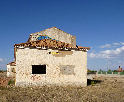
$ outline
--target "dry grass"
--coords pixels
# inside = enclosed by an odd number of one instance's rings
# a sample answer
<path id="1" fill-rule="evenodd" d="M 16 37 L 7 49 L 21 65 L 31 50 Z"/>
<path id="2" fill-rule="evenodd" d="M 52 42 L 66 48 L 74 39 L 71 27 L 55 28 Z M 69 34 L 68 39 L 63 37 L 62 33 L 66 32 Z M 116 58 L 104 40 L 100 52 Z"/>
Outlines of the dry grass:
<path id="1" fill-rule="evenodd" d="M 73 87 L 69 86 L 63 87 L 55 86 L 47 87 L 49 86 L 37 87 L 26 87 L 28 88 L 14 87 L 13 85 L 1 86 L 0 87 L 0 102 L 124 102 L 124 82 L 123 78 L 100 78 L 98 79 L 103 81 L 100 83 L 95 84 L 87 86 L 88 87 Z"/>

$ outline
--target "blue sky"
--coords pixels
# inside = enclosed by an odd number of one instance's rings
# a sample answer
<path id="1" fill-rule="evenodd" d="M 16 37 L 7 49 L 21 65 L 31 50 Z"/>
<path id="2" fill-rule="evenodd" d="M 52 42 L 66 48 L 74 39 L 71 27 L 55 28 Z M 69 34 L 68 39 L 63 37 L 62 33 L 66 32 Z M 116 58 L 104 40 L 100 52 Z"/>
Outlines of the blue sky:
<path id="1" fill-rule="evenodd" d="M 107 70 L 108 68 L 115 69 L 120 65 L 124 68 L 124 33 L 124 0 L 0 0 L 0 39 L 0 69 L 6 69 L 6 64 L 11 61 L 13 61 L 13 46 L 15 43 L 19 43 L 27 41 L 28 38 L 30 33 L 32 33 L 40 31 L 54 26 L 77 37 L 77 45 L 85 46 L 89 46 L 92 48 L 91 49 L 88 53 L 88 68 L 96 70 L 101 69 Z"/>

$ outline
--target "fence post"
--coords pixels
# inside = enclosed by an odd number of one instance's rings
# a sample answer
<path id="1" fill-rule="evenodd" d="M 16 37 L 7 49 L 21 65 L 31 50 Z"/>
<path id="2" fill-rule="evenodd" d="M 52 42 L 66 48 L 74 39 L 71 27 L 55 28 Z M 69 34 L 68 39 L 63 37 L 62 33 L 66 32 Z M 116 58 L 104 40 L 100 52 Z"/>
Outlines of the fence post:
<path id="1" fill-rule="evenodd" d="M 118 75 L 120 75 L 120 72 L 118 72 Z"/>

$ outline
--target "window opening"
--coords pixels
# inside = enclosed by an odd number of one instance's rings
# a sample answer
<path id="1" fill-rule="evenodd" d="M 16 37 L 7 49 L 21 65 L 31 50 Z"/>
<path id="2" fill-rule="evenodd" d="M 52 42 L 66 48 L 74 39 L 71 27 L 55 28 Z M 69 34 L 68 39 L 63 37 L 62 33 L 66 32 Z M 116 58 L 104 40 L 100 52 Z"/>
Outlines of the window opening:
<path id="1" fill-rule="evenodd" d="M 46 74 L 46 65 L 32 65 L 32 74 Z"/>

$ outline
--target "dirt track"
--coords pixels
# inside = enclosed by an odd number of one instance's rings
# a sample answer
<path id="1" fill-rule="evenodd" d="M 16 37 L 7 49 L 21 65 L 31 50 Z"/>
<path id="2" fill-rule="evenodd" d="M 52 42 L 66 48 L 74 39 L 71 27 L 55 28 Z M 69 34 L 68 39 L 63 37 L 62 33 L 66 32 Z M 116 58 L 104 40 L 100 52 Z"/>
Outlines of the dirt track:
<path id="1" fill-rule="evenodd" d="M 54 86 L 48 87 L 47 86 L 31 88 L 32 87 L 24 88 L 14 87 L 13 85 L 1 86 L 0 87 L 0 102 L 124 102 L 124 78 L 108 78 L 100 77 L 102 78 L 97 78 L 97 80 L 102 80 L 97 83 L 98 84 L 91 83 L 93 84 L 86 87 L 80 88 L 82 87 L 73 87 L 69 86 L 65 87 Z"/>

